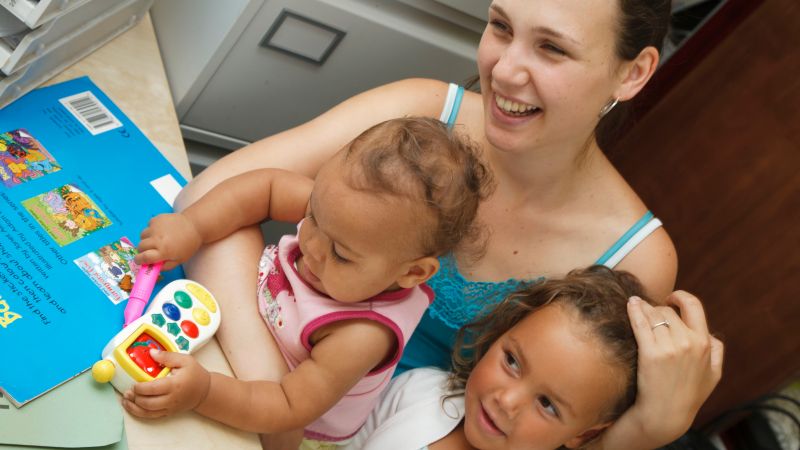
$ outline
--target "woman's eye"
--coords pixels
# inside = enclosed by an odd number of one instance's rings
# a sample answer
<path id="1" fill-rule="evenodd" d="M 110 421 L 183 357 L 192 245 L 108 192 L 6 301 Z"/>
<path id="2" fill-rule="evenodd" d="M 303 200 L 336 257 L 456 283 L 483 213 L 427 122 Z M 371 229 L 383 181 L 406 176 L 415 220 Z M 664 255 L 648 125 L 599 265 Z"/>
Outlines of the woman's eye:
<path id="1" fill-rule="evenodd" d="M 335 261 L 342 263 L 347 263 L 351 261 L 343 257 L 336 251 L 335 245 L 332 241 L 331 246 L 331 253 Z"/>
<path id="2" fill-rule="evenodd" d="M 540 405 L 545 411 L 548 414 L 554 417 L 559 417 L 558 411 L 554 404 L 550 400 L 547 396 L 540 396 L 536 399 Z"/>
<path id="3" fill-rule="evenodd" d="M 505 352 L 505 364 L 510 368 L 514 370 L 518 370 L 519 369 L 519 365 L 516 359 L 513 354 L 509 352 Z"/>
<path id="4" fill-rule="evenodd" d="M 501 21 L 497 20 L 493 20 L 489 22 L 492 27 L 501 32 L 505 32 L 509 31 L 509 29 L 508 25 Z"/>

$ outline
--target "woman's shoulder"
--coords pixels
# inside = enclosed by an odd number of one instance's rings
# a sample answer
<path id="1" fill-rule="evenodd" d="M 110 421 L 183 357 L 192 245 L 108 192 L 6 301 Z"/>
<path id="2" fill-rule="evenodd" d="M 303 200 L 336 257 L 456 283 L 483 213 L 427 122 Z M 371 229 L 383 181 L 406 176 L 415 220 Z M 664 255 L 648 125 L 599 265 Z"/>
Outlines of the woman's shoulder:
<path id="1" fill-rule="evenodd" d="M 394 116 L 413 115 L 432 117 L 438 117 L 444 104 L 447 94 L 449 83 L 439 80 L 423 78 L 407 78 L 374 88 L 360 95 L 372 101 L 376 101 L 386 108 L 394 111 Z"/>
<path id="2" fill-rule="evenodd" d="M 674 288 L 677 272 L 677 255 L 675 247 L 668 233 L 669 223 L 661 223 L 657 210 L 651 212 L 632 187 L 614 170 L 609 183 L 606 187 L 607 197 L 611 202 L 607 211 L 614 218 L 608 222 L 614 225 L 615 233 L 619 238 L 617 244 L 635 245 L 619 262 L 614 268 L 630 272 L 638 278 L 651 298 L 658 301 L 666 297 Z M 638 232 L 644 238 L 638 241 L 634 232 Z"/>

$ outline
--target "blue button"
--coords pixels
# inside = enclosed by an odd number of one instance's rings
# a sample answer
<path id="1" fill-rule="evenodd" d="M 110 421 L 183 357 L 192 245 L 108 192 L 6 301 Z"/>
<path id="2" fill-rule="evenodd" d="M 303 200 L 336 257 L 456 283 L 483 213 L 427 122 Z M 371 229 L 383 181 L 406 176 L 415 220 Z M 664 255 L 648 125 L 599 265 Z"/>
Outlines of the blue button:
<path id="1" fill-rule="evenodd" d="M 177 321 L 180 319 L 181 315 L 179 308 L 174 304 L 170 303 L 166 303 L 161 307 L 165 315 L 172 320 Z"/>

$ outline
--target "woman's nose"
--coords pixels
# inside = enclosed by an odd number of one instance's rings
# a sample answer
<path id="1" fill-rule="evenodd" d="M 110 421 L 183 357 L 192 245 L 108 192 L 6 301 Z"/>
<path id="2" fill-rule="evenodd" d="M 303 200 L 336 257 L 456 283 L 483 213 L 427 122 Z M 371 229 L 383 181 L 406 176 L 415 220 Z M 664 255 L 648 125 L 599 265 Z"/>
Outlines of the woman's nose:
<path id="1" fill-rule="evenodd" d="M 525 54 L 513 43 L 506 47 L 492 70 L 493 79 L 503 85 L 518 87 L 527 84 L 530 80 L 528 68 L 525 64 Z"/>

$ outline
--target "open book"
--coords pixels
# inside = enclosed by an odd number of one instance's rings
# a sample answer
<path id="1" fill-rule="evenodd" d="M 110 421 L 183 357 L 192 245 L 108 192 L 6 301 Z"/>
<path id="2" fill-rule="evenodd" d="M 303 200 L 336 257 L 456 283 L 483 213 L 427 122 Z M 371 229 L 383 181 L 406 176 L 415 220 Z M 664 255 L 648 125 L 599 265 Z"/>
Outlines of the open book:
<path id="1" fill-rule="evenodd" d="M 33 91 L 0 111 L 0 361 L 0 389 L 14 405 L 21 406 L 86 370 L 100 357 L 103 346 L 122 328 L 124 307 L 137 268 L 133 259 L 141 231 L 153 215 L 171 211 L 171 203 L 185 180 L 125 115 L 86 77 Z M 164 274 L 155 291 L 183 274 L 176 270 Z"/>

